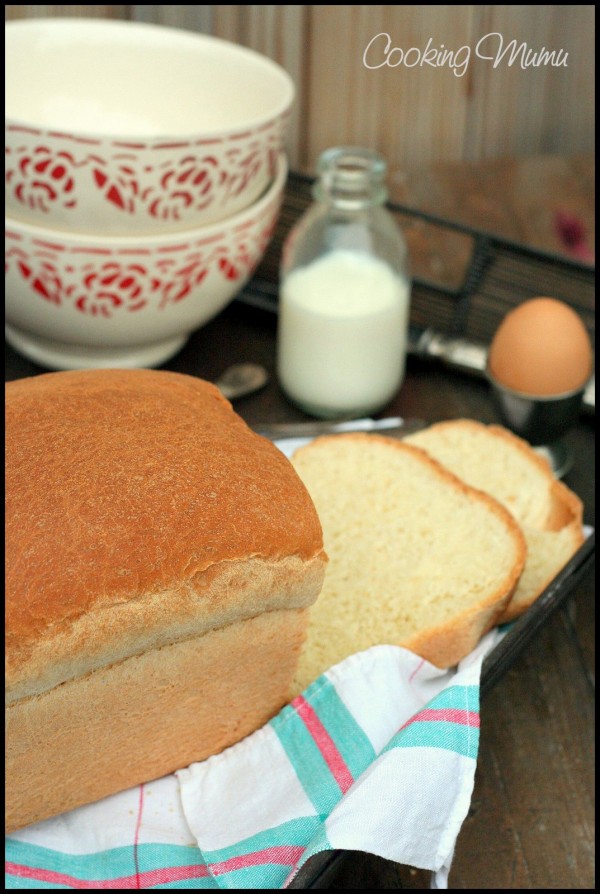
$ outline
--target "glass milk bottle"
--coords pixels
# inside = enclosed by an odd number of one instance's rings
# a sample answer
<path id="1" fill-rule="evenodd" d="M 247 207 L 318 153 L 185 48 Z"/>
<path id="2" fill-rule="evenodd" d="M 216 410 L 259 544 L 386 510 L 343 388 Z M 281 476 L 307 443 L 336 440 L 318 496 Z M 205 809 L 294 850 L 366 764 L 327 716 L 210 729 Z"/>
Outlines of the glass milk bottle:
<path id="1" fill-rule="evenodd" d="M 277 344 L 277 369 L 280 385 L 288 398 L 307 413 L 321 418 L 360 417 L 382 409 L 394 397 L 404 378 L 410 293 L 407 250 L 403 235 L 386 206 L 386 162 L 379 154 L 365 149 L 340 147 L 326 150 L 319 159 L 318 177 L 313 189 L 314 203 L 288 234 L 282 253 Z"/>

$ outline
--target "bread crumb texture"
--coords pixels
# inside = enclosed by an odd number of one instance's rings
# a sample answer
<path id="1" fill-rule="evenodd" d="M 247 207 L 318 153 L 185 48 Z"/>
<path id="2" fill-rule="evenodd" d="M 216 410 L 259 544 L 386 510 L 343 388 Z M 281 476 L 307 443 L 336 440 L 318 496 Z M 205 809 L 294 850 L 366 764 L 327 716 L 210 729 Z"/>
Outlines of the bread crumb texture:
<path id="1" fill-rule="evenodd" d="M 483 424 L 473 420 L 460 419 L 437 423 L 407 438 L 407 443 L 419 446 L 470 485 L 492 495 L 511 512 L 522 529 L 527 543 L 527 562 L 516 589 L 501 618 L 501 622 L 507 622 L 521 615 L 534 602 L 583 542 L 583 505 L 577 496 L 562 482 L 556 480 L 548 462 L 525 441 L 501 426 Z"/>
<path id="2" fill-rule="evenodd" d="M 487 495 L 471 488 L 420 449 L 387 437 L 368 434 L 351 434 L 320 438 L 298 451 L 291 460 L 314 500 L 323 527 L 325 548 L 329 558 L 323 591 L 310 613 L 308 641 L 300 661 L 295 687 L 300 690 L 330 666 L 353 653 L 382 642 L 409 646 L 440 666 L 451 666 L 468 652 L 504 609 L 522 570 L 526 551 L 522 532 L 508 511 Z"/>

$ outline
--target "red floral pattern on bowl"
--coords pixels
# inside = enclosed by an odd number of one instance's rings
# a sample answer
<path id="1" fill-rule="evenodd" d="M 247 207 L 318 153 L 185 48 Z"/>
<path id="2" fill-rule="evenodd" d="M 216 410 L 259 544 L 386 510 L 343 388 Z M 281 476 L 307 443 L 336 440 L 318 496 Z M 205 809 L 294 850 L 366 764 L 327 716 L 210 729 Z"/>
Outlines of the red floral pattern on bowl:
<path id="1" fill-rule="evenodd" d="M 289 112 L 259 128 L 220 139 L 170 143 L 160 140 L 139 143 L 79 138 L 73 134 L 44 131 L 5 122 L 5 193 L 6 213 L 13 219 L 67 231 L 112 235 L 151 234 L 186 230 L 225 219 L 250 206 L 266 189 L 274 176 L 277 158 L 283 146 Z"/>
<path id="2" fill-rule="evenodd" d="M 135 354 L 136 346 L 180 336 L 186 337 L 221 311 L 245 285 L 264 254 L 278 217 L 287 171 L 285 156 L 279 156 L 276 176 L 268 192 L 249 211 L 241 212 L 228 221 L 179 234 L 141 239 L 76 237 L 23 224 L 7 218 L 5 224 L 6 322 L 16 330 L 41 339 L 95 349 L 122 347 Z"/>

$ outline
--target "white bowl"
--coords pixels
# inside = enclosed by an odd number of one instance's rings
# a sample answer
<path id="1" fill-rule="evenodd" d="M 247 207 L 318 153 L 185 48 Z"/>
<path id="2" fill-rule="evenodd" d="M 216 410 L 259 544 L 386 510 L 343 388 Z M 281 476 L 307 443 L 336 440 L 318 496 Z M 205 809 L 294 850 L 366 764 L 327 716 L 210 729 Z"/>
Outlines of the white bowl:
<path id="1" fill-rule="evenodd" d="M 275 178 L 264 195 L 250 208 L 222 222 L 166 236 L 130 237 L 96 237 L 68 234 L 5 218 L 5 289 L 6 339 L 16 350 L 35 362 L 52 369 L 74 369 L 96 367 L 145 367 L 161 365 L 183 347 L 192 332 L 214 317 L 241 291 L 264 254 L 277 221 L 287 174 L 287 160 L 281 153 Z"/>
<path id="2" fill-rule="evenodd" d="M 11 218 L 57 229 L 112 235 L 151 234 L 192 228 L 226 218 L 253 204 L 273 178 L 279 153 L 284 147 L 287 123 L 295 92 L 293 81 L 280 66 L 260 54 L 224 40 L 178 29 L 140 23 L 83 18 L 13 20 L 5 25 L 5 86 L 6 212 Z"/>

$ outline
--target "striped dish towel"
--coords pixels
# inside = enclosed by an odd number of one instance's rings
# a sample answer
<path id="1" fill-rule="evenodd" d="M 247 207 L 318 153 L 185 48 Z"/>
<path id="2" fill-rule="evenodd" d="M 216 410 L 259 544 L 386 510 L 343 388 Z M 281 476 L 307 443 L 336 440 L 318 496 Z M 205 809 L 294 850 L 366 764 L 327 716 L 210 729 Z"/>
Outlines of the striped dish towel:
<path id="1" fill-rule="evenodd" d="M 6 841 L 6 888 L 238 888 L 285 888 L 312 855 L 330 849 L 362 850 L 410 866 L 433 871 L 436 887 L 445 888 L 455 843 L 470 804 L 479 742 L 479 684 L 482 660 L 503 634 L 495 629 L 455 670 L 441 671 L 410 652 L 394 646 L 377 646 L 352 656 L 329 670 L 260 730 L 216 756 L 166 777 L 13 834 Z"/>

